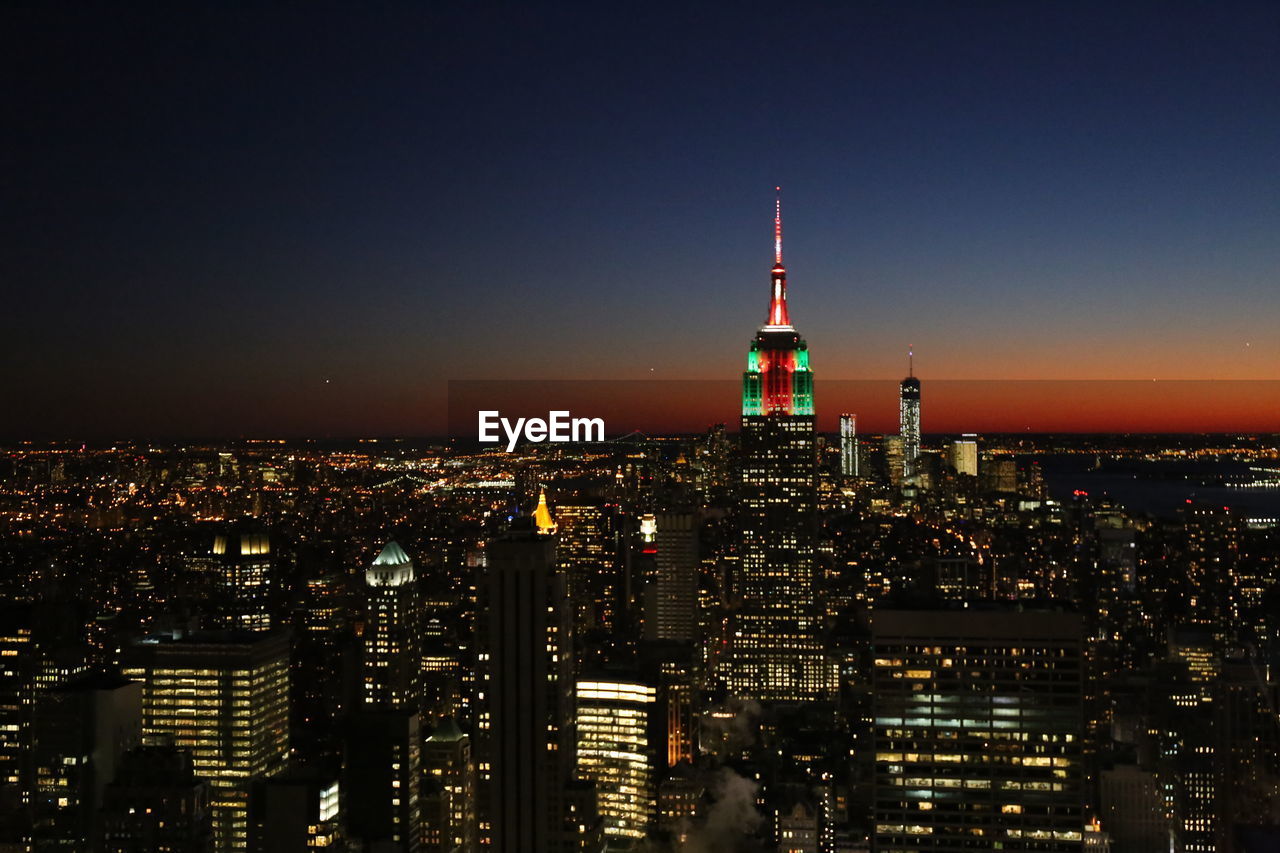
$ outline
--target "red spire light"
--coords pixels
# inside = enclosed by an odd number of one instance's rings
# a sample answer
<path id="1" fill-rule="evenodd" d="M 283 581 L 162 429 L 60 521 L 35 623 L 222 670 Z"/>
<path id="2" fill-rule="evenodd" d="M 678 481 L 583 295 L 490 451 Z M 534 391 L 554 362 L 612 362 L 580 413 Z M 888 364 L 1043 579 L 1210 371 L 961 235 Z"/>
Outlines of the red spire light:
<path id="1" fill-rule="evenodd" d="M 789 327 L 790 323 L 786 300 L 786 289 L 785 270 L 782 263 L 782 228 L 780 194 L 780 187 L 775 187 L 778 194 L 775 207 L 775 265 L 772 271 L 772 286 L 768 322 L 768 326 L 781 327 Z"/>
<path id="2" fill-rule="evenodd" d="M 780 186 L 774 188 L 777 193 L 776 202 L 775 225 L 775 264 L 778 268 L 782 266 L 782 226 L 781 215 Z"/>

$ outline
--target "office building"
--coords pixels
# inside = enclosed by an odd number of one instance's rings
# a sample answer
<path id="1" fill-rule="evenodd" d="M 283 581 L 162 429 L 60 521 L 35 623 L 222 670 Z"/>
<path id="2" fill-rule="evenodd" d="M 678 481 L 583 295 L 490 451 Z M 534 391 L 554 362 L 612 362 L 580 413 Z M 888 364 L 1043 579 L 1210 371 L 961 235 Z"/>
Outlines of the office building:
<path id="1" fill-rule="evenodd" d="M 440 722 L 424 743 L 422 756 L 424 785 L 422 796 L 423 809 L 424 853 L 474 853 L 477 849 L 476 777 L 470 739 L 451 717 Z"/>
<path id="2" fill-rule="evenodd" d="M 416 712 L 403 709 L 375 709 L 366 707 L 347 718 L 346 753 L 341 780 L 350 840 L 355 844 L 387 853 L 417 853 L 422 845 L 421 800 L 421 757 L 422 741 L 419 717 Z"/>
<path id="3" fill-rule="evenodd" d="M 342 789 L 336 772 L 310 767 L 297 767 L 256 783 L 254 793 L 254 823 L 251 844 L 254 853 L 308 853 L 315 850 L 345 850 L 342 822 Z"/>
<path id="4" fill-rule="evenodd" d="M 978 455 L 977 436 L 973 434 L 965 434 L 959 439 L 953 441 L 949 447 L 948 461 L 949 467 L 958 474 L 976 477 L 978 473 Z"/>
<path id="5" fill-rule="evenodd" d="M 188 559 L 188 567 L 203 578 L 203 582 L 213 601 L 205 624 L 211 629 L 262 631 L 270 629 L 272 624 L 270 599 L 275 578 L 271 538 L 268 532 L 248 524 L 221 525 L 203 547 Z"/>
<path id="6" fill-rule="evenodd" d="M 283 632 L 212 632 L 147 638 L 128 649 L 122 674 L 143 684 L 142 707 L 144 744 L 177 746 L 191 752 L 195 774 L 210 781 L 215 850 L 220 853 L 247 850 L 249 834 L 249 792 L 253 781 L 275 775 L 284 768 L 289 751 L 289 641 Z"/>
<path id="7" fill-rule="evenodd" d="M 845 413 L 840 416 L 839 428 L 840 446 L 840 469 L 842 477 L 849 478 L 855 478 L 859 476 L 859 459 L 857 438 L 856 415 Z"/>
<path id="8" fill-rule="evenodd" d="M 909 355 L 909 376 L 900 382 L 900 434 L 903 445 L 903 479 L 906 484 L 914 484 L 920 473 L 919 468 L 921 445 L 921 383 L 913 374 L 913 349 Z"/>
<path id="9" fill-rule="evenodd" d="M 952 609 L 912 610 L 876 609 L 871 618 L 873 663 L 871 685 L 875 763 L 873 782 L 873 850 L 950 852 L 996 850 L 1081 851 L 1084 829 L 1082 622 L 1080 615 L 1052 610 L 984 608 Z"/>
<path id="10" fill-rule="evenodd" d="M 654 572 L 646 602 L 645 633 L 647 639 L 693 642 L 697 635 L 698 577 L 700 571 L 699 548 L 699 515 L 693 511 L 672 511 L 655 514 L 652 519 L 654 527 L 652 538 Z"/>
<path id="11" fill-rule="evenodd" d="M 595 783 L 603 831 L 605 837 L 637 840 L 645 838 L 657 822 L 657 784 L 661 760 L 655 747 L 663 729 L 657 688 L 639 679 L 602 675 L 577 682 L 577 723 L 578 775 Z"/>

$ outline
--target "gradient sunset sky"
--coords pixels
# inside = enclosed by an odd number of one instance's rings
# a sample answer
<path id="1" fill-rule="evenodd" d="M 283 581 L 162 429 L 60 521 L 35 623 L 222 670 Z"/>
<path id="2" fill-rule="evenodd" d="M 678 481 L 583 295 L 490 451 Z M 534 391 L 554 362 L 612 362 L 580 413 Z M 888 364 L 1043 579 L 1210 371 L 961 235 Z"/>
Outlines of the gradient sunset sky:
<path id="1" fill-rule="evenodd" d="M 915 344 L 917 373 L 929 379 L 1280 379 L 1280 3 L 861 2 L 822 4 L 485 4 L 460 3 L 111 5 L 8 3 L 0 14 L 8 124 L 3 140 L 4 247 L 0 262 L 6 406 L 0 407 L 0 437 L 426 434 L 439 431 L 446 379 L 734 379 L 767 306 L 774 185 L 782 185 L 792 320 L 808 340 L 819 379 L 893 379 L 905 373 L 907 343 Z"/>

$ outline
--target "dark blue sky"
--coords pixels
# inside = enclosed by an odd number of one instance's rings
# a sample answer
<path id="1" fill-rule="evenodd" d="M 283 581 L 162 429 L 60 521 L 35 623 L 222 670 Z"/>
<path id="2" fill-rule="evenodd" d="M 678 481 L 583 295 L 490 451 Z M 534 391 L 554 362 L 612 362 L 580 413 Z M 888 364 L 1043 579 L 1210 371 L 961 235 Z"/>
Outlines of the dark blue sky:
<path id="1" fill-rule="evenodd" d="M 884 3 L 695 5 L 272 4 L 269 10 L 149 5 L 7 4 L 0 14 L 5 71 L 3 334 L 6 382 L 21 404 L 0 415 L 0 435 L 426 433 L 445 378 L 722 377 L 742 370 L 747 342 L 766 312 L 773 185 L 782 184 L 793 319 L 808 339 L 820 377 L 896 377 L 912 341 L 924 376 L 956 378 L 1280 378 L 1280 3 Z"/>

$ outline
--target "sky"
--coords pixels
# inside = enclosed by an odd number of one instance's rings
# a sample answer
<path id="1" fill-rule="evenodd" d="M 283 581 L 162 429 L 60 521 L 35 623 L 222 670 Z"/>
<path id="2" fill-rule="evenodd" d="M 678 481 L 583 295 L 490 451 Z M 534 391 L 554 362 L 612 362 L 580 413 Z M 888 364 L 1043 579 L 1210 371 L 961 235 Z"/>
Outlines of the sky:
<path id="1" fill-rule="evenodd" d="M 286 435 L 425 435 L 440 430 L 447 380 L 733 380 L 744 369 L 747 345 L 767 310 L 775 185 L 782 187 L 790 307 L 820 381 L 901 378 L 910 344 L 922 380 L 1280 380 L 1280 3 L 909 2 L 812 4 L 240 4 L 3 4 L 0 33 L 7 129 L 0 142 L 0 260 L 4 438 Z"/>

